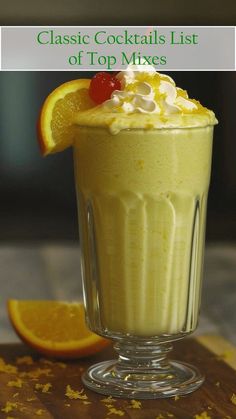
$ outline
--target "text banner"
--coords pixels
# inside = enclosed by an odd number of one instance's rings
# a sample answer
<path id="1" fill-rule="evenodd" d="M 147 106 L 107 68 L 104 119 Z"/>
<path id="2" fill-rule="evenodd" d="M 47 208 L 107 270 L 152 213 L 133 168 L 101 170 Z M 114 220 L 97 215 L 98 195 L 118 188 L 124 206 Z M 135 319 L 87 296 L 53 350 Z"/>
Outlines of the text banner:
<path id="1" fill-rule="evenodd" d="M 92 27 L 1 27 L 1 70 L 8 70 L 85 70 L 89 71 L 112 70 L 123 70 L 130 64 L 151 64 L 158 70 L 235 70 L 235 27 L 132 27 Z"/>

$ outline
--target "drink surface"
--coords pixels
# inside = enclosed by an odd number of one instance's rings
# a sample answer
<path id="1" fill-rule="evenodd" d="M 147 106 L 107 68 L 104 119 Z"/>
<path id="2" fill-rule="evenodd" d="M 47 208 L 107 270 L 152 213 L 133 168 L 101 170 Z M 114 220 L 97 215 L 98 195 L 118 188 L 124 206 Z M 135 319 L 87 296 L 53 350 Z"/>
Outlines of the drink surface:
<path id="1" fill-rule="evenodd" d="M 142 128 L 148 130 L 154 128 L 186 128 L 213 125 L 217 123 L 214 113 L 205 107 L 198 101 L 194 99 L 190 99 L 186 91 L 180 88 L 176 87 L 175 83 L 169 76 L 162 74 L 156 72 L 153 67 L 145 66 L 132 66 L 125 71 L 120 73 L 116 76 L 121 86 L 121 90 L 114 90 L 110 99 L 97 106 L 85 111 L 79 112 L 76 117 L 74 122 L 79 125 L 97 127 L 106 127 L 111 133 L 116 134 L 122 129 L 131 128 Z"/>
<path id="2" fill-rule="evenodd" d="M 207 127 L 178 129 L 122 130 L 114 136 L 106 128 L 78 127 L 74 148 L 75 172 L 77 192 L 79 203 L 80 232 L 83 252 L 83 276 L 88 320 L 91 328 L 101 334 L 121 335 L 128 334 L 140 337 L 149 337 L 190 332 L 196 328 L 199 308 L 207 194 L 209 184 L 213 127 Z"/>

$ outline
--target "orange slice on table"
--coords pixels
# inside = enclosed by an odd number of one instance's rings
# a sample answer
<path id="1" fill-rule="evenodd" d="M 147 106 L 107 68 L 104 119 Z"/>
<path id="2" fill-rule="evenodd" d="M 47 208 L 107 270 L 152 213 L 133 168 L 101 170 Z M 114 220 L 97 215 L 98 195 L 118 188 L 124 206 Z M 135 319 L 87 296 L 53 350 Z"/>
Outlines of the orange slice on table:
<path id="1" fill-rule="evenodd" d="M 82 302 L 71 303 L 55 301 L 34 301 L 8 300 L 8 311 L 10 319 L 15 330 L 21 339 L 31 347 L 44 355 L 66 359 L 73 358 L 82 357 L 94 354 L 110 344 L 110 341 L 97 335 L 89 330 L 85 324 L 84 307 Z"/>
<path id="2" fill-rule="evenodd" d="M 74 136 L 75 127 L 73 124 L 74 117 L 79 111 L 88 109 L 96 105 L 94 103 L 91 99 L 88 92 L 90 84 L 90 79 L 80 79 L 67 82 L 59 86 L 48 96 L 43 105 L 40 114 L 38 124 L 38 138 L 41 151 L 43 155 L 45 155 L 63 150 L 72 145 Z"/>

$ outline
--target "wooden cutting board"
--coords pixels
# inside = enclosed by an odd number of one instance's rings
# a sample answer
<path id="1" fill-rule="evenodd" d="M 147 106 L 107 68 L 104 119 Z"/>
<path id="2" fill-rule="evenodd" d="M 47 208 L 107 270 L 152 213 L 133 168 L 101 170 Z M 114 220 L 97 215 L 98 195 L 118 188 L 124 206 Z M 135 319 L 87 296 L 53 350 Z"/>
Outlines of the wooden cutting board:
<path id="1" fill-rule="evenodd" d="M 121 399 L 107 400 L 105 396 L 99 395 L 83 388 L 81 381 L 81 374 L 91 364 L 114 356 L 112 347 L 93 357 L 73 362 L 61 363 L 41 358 L 31 352 L 26 346 L 19 344 L 0 345 L 0 418 L 17 419 L 23 418 L 36 419 L 40 418 L 47 419 L 129 419 L 194 419 L 223 419 L 236 418 L 236 396 L 233 396 L 236 391 L 236 348 L 219 336 L 204 336 L 193 339 L 188 339 L 175 343 L 174 358 L 194 363 L 206 376 L 206 380 L 203 386 L 192 394 L 175 399 L 151 400 L 140 402 Z M 71 390 L 66 397 L 66 391 L 68 384 Z M 76 399 L 70 399 L 73 395 Z"/>

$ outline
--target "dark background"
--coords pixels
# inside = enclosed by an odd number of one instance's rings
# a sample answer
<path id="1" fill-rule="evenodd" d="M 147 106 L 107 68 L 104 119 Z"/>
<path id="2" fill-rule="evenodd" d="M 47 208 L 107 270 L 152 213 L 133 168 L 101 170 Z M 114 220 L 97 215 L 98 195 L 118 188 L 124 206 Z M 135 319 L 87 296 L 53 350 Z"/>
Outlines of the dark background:
<path id="1" fill-rule="evenodd" d="M 117 1 L 105 0 L 100 1 L 96 0 L 42 0 L 38 1 L 34 0 L 1 0 L 0 5 L 0 19 L 1 25 L 136 25 L 172 25 L 235 25 L 236 17 L 236 9 L 235 0 L 226 0 L 222 1 L 210 0 L 164 0 L 121 0 Z"/>
<path id="2" fill-rule="evenodd" d="M 76 78 L 90 77 L 93 73 L 61 72 L 1 72 L 0 77 L 0 230 L 0 240 L 4 241 L 41 240 L 78 240 L 75 193 L 73 179 L 73 162 L 71 149 L 45 158 L 40 157 L 36 134 L 36 123 L 40 107 L 48 93 L 63 82 Z M 214 110 L 219 121 L 219 125 L 215 129 L 213 160 L 212 179 L 209 197 L 207 233 L 207 240 L 236 240 L 236 120 L 235 106 L 236 102 L 236 72 L 197 72 L 168 72 L 174 79 L 177 85 L 187 90 L 190 96 L 199 99 L 202 104 Z"/>

